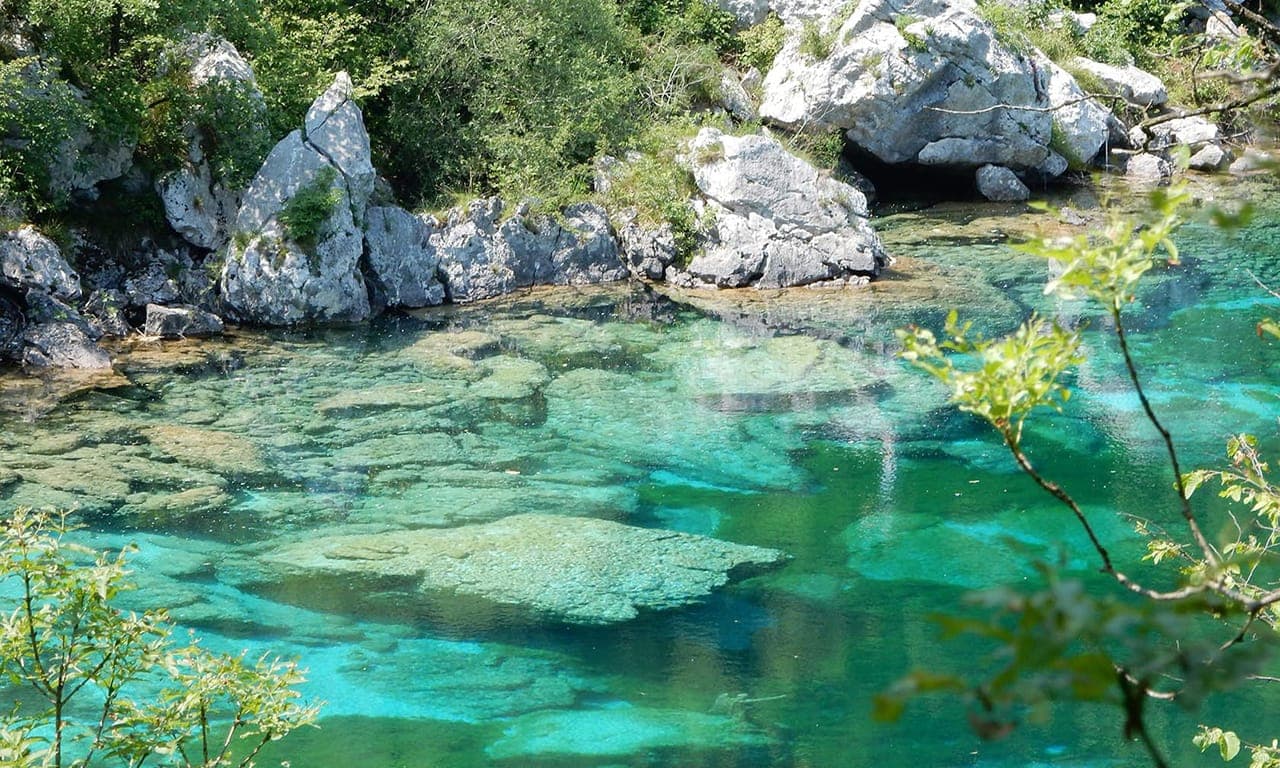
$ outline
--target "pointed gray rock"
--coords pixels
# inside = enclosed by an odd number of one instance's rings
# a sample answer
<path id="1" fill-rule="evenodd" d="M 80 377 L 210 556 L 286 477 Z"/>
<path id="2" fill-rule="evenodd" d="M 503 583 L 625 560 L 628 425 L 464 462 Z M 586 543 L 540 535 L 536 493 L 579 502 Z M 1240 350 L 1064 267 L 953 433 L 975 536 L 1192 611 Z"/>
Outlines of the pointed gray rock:
<path id="1" fill-rule="evenodd" d="M 369 198 L 373 190 L 376 173 L 372 164 L 370 142 L 361 111 L 353 99 L 353 84 L 346 72 L 340 72 L 330 86 L 311 106 L 306 114 L 303 133 L 304 141 L 336 168 L 347 181 L 356 220 L 362 223 Z"/>
<path id="2" fill-rule="evenodd" d="M 272 326 L 314 322 L 352 322 L 367 319 L 372 311 L 360 266 L 365 235 L 357 222 L 363 217 L 373 185 L 372 165 L 368 165 L 368 137 L 358 108 L 350 100 L 351 82 L 342 72 L 306 114 L 310 131 L 294 131 L 274 147 L 245 193 L 237 215 L 234 235 L 228 247 L 220 281 L 222 296 L 236 317 L 247 322 Z M 313 242 L 298 243 L 280 216 L 301 191 L 321 183 L 329 177 L 328 192 L 335 201 L 327 218 L 318 225 Z"/>

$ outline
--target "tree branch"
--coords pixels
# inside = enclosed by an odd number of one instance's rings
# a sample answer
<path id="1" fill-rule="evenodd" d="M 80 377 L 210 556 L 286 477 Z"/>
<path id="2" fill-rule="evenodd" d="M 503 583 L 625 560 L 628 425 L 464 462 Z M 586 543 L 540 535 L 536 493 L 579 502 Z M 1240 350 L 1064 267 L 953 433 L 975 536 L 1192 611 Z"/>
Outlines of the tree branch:
<path id="1" fill-rule="evenodd" d="M 1130 379 L 1148 420 L 1160 434 L 1166 447 L 1170 463 L 1173 471 L 1182 514 L 1191 532 L 1194 541 L 1204 554 L 1209 565 L 1215 568 L 1219 565 L 1218 554 L 1210 545 L 1201 530 L 1192 510 L 1185 486 L 1178 456 L 1170 434 L 1156 415 L 1146 395 L 1132 357 L 1118 303 L 1113 303 L 1109 309 L 1115 325 L 1116 334 Z"/>

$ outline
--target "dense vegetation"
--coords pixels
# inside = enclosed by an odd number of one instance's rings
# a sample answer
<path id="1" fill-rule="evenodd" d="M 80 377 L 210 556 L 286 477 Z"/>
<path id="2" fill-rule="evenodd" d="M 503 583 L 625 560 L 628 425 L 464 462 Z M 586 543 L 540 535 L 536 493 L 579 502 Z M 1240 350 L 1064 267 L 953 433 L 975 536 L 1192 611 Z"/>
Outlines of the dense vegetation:
<path id="1" fill-rule="evenodd" d="M 398 198 L 408 206 L 437 207 L 467 193 L 539 198 L 550 207 L 588 194 L 593 161 L 603 154 L 653 148 L 656 135 L 705 112 L 717 99 L 723 65 L 767 69 L 787 33 L 775 16 L 751 30 L 735 30 L 734 17 L 706 0 L 314 0 L 11 0 L 0 8 L 0 219 L 46 218 L 68 206 L 68 186 L 54 178 L 58 165 L 75 166 L 65 147 L 136 145 L 135 158 L 146 171 L 158 175 L 179 165 L 186 155 L 188 125 L 202 128 L 215 173 L 235 188 L 245 184 L 272 143 L 298 124 L 307 106 L 339 69 L 352 74 L 373 140 L 376 166 L 391 181 Z M 1193 59 L 1209 69 L 1229 54 L 1182 56 L 1182 5 L 1156 0 L 1103 0 L 1073 4 L 1097 13 L 1100 21 L 1084 34 L 1045 22 L 1067 0 L 1042 0 L 1010 5 L 989 0 L 981 7 L 1013 44 L 1037 45 L 1059 60 L 1082 53 L 1104 61 L 1137 62 L 1171 76 L 1170 83 L 1196 83 L 1177 70 Z M 235 88 L 192 87 L 182 63 L 187 40 L 204 31 L 230 40 L 253 67 L 266 109 Z M 676 190 L 665 167 L 632 182 L 631 195 L 648 200 Z M 1185 100 L 1205 102 L 1228 95 L 1221 87 L 1184 94 Z M 1258 11 L 1275 12 L 1275 0 L 1252 1 Z M 658 205 L 648 213 L 670 217 Z"/>
<path id="2" fill-rule="evenodd" d="M 616 5 L 612 0 L 448 0 L 432 3 L 391 0 L 361 2 L 274 0 L 17 0 L 0 10 L 5 43 L 0 43 L 0 131 L 9 139 L 0 160 L 0 191 L 8 202 L 36 214 L 61 208 L 67 201 L 48 176 L 54 155 L 84 126 L 104 139 L 137 142 L 139 158 L 152 173 L 171 169 L 186 153 L 180 126 L 195 124 L 212 132 L 217 171 L 233 183 L 244 183 L 272 142 L 298 124 L 307 106 L 339 69 L 352 73 L 375 144 L 375 162 L 409 204 L 444 202 L 452 191 L 544 196 L 553 202 L 586 192 L 593 158 L 628 146 L 652 124 L 708 104 L 716 94 L 721 58 L 761 54 L 735 36 L 731 16 L 699 0 L 637 0 Z M 190 88 L 174 60 L 191 34 L 206 31 L 228 38 L 253 66 L 267 108 L 266 125 L 231 93 Z"/>

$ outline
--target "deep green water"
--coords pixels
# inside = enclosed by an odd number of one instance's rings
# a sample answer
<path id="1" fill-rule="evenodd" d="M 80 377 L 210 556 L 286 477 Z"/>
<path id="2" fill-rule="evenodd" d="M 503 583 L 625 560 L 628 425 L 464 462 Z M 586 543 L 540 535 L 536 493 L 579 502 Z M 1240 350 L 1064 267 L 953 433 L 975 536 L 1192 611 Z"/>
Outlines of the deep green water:
<path id="1" fill-rule="evenodd" d="M 561 766 L 1118 766 L 1144 763 L 1110 710 L 1067 706 L 1000 743 L 973 737 L 957 702 L 921 700 L 898 725 L 879 725 L 869 718 L 871 696 L 913 666 L 963 670 L 981 662 L 981 648 L 943 641 L 926 616 L 956 604 L 968 589 L 1035 580 L 1031 560 L 1065 558 L 1069 569 L 1086 574 L 1096 566 L 1073 521 L 1013 469 L 1001 446 L 979 425 L 946 409 L 936 387 L 892 358 L 892 328 L 911 321 L 934 325 L 952 304 L 993 330 L 1008 329 L 1032 308 L 1094 326 L 1070 412 L 1041 422 L 1029 440 L 1034 460 L 1085 503 L 1107 542 L 1122 557 L 1136 557 L 1141 546 L 1114 509 L 1162 520 L 1175 514 L 1159 446 L 1129 393 L 1113 344 L 1088 307 L 1042 296 L 1046 267 L 1002 244 L 1000 208 L 953 208 L 892 217 L 879 223 L 899 262 L 897 290 L 850 299 L 833 293 L 742 304 L 674 301 L 637 288 L 519 297 L 509 302 L 388 319 L 366 328 L 258 335 L 145 349 L 121 359 L 127 385 L 78 394 L 45 413 L 14 407 L 0 431 L 0 501 L 77 506 L 95 546 L 138 542 L 136 605 L 164 605 L 215 649 L 280 652 L 310 668 L 307 694 L 327 702 L 319 728 L 290 736 L 261 765 L 287 759 L 294 768 L 514 765 Z M 595 516 L 784 549 L 793 559 L 777 571 L 726 587 L 701 604 L 610 627 L 546 626 L 297 578 L 269 590 L 245 588 L 243 574 L 263 551 L 339 533 L 466 524 L 526 511 Z M 1217 462 L 1226 434 L 1249 428 L 1275 449 L 1280 345 L 1256 338 L 1255 321 L 1280 309 L 1249 276 L 1280 287 L 1280 216 L 1271 191 L 1251 189 L 1265 209 L 1251 227 L 1232 236 L 1195 224 L 1183 232 L 1184 263 L 1154 276 L 1134 312 L 1134 343 L 1153 397 L 1191 465 Z M 1178 764 L 1215 764 L 1189 745 L 1195 722 L 1221 716 L 1255 739 L 1275 737 L 1273 699 L 1215 703 L 1210 715 L 1158 714 L 1157 733 Z M 718 696 L 743 693 L 755 700 L 734 717 L 711 713 Z M 181 448 L 209 431 L 239 437 L 204 453 Z"/>

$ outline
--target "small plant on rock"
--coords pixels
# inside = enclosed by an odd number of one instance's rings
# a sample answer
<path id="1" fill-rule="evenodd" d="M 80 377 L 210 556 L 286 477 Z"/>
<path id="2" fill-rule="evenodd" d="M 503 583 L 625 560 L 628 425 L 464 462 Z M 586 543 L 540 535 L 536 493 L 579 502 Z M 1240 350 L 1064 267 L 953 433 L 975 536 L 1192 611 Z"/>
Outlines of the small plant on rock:
<path id="1" fill-rule="evenodd" d="M 305 251 L 309 253 L 315 250 L 318 241 L 323 233 L 324 226 L 336 207 L 342 202 L 342 191 L 333 184 L 338 174 L 333 167 L 326 167 L 318 173 L 316 177 L 299 189 L 278 215 L 289 238 Z"/>

